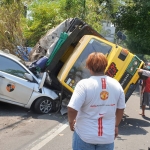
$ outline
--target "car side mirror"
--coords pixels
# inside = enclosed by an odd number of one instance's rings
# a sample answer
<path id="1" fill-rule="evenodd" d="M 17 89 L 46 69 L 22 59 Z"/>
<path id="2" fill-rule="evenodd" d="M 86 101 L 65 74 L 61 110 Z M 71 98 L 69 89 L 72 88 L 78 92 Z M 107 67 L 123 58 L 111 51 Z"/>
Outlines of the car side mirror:
<path id="1" fill-rule="evenodd" d="M 25 80 L 26 79 L 30 81 L 33 82 L 33 76 L 32 75 L 28 73 L 24 73 Z"/>

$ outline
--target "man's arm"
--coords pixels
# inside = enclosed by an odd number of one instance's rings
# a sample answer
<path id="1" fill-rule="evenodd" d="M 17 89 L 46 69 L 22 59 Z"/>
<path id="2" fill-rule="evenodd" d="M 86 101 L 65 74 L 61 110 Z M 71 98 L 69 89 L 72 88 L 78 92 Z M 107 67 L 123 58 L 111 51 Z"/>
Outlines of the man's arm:
<path id="1" fill-rule="evenodd" d="M 150 71 L 147 70 L 143 70 L 142 73 L 142 75 L 149 77 L 150 77 Z"/>
<path id="2" fill-rule="evenodd" d="M 118 127 L 120 123 L 123 116 L 124 109 L 117 109 L 116 112 L 116 118 L 115 131 L 115 139 L 118 135 Z"/>
<path id="3" fill-rule="evenodd" d="M 75 131 L 74 130 L 75 119 L 77 115 L 77 111 L 74 109 L 70 107 L 68 107 L 68 120 L 70 127 L 71 131 Z"/>
<path id="4" fill-rule="evenodd" d="M 124 109 L 117 109 L 116 112 L 116 122 L 115 126 L 118 127 L 120 123 L 123 116 Z"/>
<path id="5" fill-rule="evenodd" d="M 139 69 L 138 67 L 138 72 L 139 72 L 143 73 L 141 74 L 148 77 L 150 77 L 150 71 L 142 69 Z"/>

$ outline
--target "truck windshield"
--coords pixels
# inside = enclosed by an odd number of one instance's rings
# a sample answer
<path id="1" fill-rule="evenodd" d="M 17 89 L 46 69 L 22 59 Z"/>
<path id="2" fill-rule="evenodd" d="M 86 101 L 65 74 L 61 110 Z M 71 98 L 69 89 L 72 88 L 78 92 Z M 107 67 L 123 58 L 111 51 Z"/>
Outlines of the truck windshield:
<path id="1" fill-rule="evenodd" d="M 100 52 L 104 54 L 109 54 L 112 48 L 111 46 L 104 43 L 100 41 L 95 39 L 91 39 L 84 49 L 83 50 L 81 54 L 76 61 L 69 72 L 67 77 L 65 81 L 66 83 L 74 89 L 75 85 L 76 85 L 76 83 L 82 79 L 90 77 L 90 73 L 86 67 L 85 69 L 86 61 L 86 60 L 89 54 L 93 52 Z M 71 80 L 73 81 L 73 84 L 71 84 L 67 83 Z"/>
<path id="2" fill-rule="evenodd" d="M 103 53 L 103 54 L 108 56 L 112 48 L 111 46 L 101 41 L 95 39 L 91 39 L 84 49 L 83 49 L 82 53 L 79 57 L 74 65 L 74 66 L 80 68 L 80 66 L 81 68 L 83 61 L 85 66 L 85 61 L 89 54 L 93 52 L 99 52 Z"/>
<path id="3" fill-rule="evenodd" d="M 101 41 L 95 39 L 91 39 L 90 41 L 85 48 L 86 49 L 82 52 L 84 53 L 88 53 L 87 57 L 90 53 L 95 52 L 100 52 L 104 54 L 105 56 L 105 54 L 109 54 L 112 48 L 111 46 Z"/>

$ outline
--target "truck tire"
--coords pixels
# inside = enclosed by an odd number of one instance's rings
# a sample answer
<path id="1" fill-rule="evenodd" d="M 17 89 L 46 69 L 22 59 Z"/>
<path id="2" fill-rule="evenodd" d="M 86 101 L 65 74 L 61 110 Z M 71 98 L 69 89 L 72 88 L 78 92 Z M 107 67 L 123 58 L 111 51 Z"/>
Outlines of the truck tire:
<path id="1" fill-rule="evenodd" d="M 53 100 L 47 97 L 42 97 L 38 99 L 37 99 L 35 103 L 34 104 L 34 108 L 35 112 L 42 114 L 46 114 L 53 111 L 54 104 Z"/>

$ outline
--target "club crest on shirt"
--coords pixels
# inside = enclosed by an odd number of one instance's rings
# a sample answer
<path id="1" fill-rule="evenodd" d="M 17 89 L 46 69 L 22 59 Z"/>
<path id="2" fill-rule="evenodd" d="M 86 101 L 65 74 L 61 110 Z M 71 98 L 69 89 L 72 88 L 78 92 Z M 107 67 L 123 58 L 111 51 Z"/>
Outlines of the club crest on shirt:
<path id="1" fill-rule="evenodd" d="M 102 91 L 100 94 L 100 98 L 103 100 L 107 100 L 109 96 L 109 93 L 106 91 Z"/>

